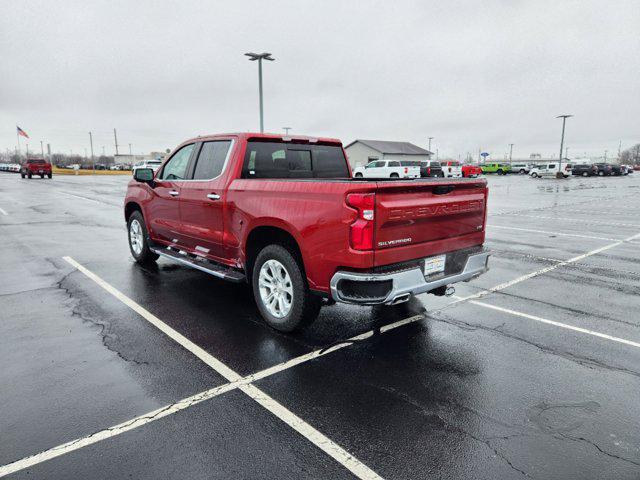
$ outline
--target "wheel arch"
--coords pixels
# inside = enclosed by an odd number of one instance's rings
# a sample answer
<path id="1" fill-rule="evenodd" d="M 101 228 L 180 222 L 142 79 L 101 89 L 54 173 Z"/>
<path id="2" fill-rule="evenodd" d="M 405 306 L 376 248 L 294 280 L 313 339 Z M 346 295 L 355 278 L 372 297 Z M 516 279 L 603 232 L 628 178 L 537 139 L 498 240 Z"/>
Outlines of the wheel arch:
<path id="1" fill-rule="evenodd" d="M 299 263 L 303 271 L 304 278 L 306 278 L 306 271 L 303 257 L 299 242 L 291 231 L 282 226 L 266 225 L 257 225 L 250 230 L 244 243 L 245 270 L 248 282 L 252 278 L 253 270 L 253 266 L 258 255 L 261 250 L 268 245 L 273 244 L 281 245 L 289 250 Z"/>

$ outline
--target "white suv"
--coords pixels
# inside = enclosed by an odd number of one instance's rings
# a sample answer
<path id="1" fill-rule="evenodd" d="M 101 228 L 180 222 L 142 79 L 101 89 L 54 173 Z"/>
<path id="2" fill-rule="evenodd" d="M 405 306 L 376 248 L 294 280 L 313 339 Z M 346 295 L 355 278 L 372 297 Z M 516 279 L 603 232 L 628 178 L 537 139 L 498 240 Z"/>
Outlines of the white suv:
<path id="1" fill-rule="evenodd" d="M 549 163 L 536 165 L 531 168 L 529 175 L 534 178 L 551 177 L 558 177 L 560 172 L 565 179 L 571 174 L 571 170 L 572 166 L 568 163 L 562 163 L 562 167 L 558 162 L 551 162 Z"/>
<path id="2" fill-rule="evenodd" d="M 353 177 L 358 178 L 420 178 L 420 166 L 403 166 L 399 160 L 377 160 L 369 163 L 363 167 L 356 167 L 353 171 Z"/>
<path id="3" fill-rule="evenodd" d="M 512 163 L 511 166 L 511 173 L 525 174 L 530 173 L 532 167 L 530 164 L 524 163 Z"/>

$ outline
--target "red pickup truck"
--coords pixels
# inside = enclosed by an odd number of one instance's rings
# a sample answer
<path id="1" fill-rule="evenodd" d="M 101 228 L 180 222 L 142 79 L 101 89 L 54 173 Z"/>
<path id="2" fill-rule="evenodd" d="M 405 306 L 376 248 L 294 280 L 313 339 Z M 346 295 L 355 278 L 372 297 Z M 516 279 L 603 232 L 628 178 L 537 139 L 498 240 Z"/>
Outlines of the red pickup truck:
<path id="1" fill-rule="evenodd" d="M 267 323 L 280 331 L 291 331 L 316 319 L 321 305 L 342 302 L 364 305 L 403 303 L 416 294 L 426 292 L 444 295 L 448 285 L 476 277 L 486 271 L 489 253 L 484 249 L 487 195 L 486 180 L 466 179 L 354 179 L 339 139 L 245 133 L 195 137 L 179 145 L 157 171 L 139 167 L 128 187 L 124 208 L 131 253 L 138 263 L 154 262 L 160 255 L 231 282 L 246 282 L 251 286 L 257 306 Z"/>
<path id="2" fill-rule="evenodd" d="M 29 158 L 23 166 L 21 167 L 20 172 L 22 178 L 29 177 L 27 178 L 31 179 L 33 175 L 39 175 L 43 179 L 46 175 L 50 180 L 52 177 L 52 168 L 51 164 L 44 159 Z"/>

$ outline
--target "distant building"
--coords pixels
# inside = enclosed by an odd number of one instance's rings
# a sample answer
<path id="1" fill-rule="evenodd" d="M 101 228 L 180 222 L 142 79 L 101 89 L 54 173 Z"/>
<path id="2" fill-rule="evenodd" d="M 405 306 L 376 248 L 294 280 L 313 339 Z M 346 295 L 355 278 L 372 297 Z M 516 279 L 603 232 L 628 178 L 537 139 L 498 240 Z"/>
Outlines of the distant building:
<path id="1" fill-rule="evenodd" d="M 358 139 L 349 144 L 345 148 L 351 168 L 364 165 L 372 161 L 379 160 L 428 160 L 433 153 L 427 150 L 408 142 L 387 141 L 373 140 L 364 140 Z"/>

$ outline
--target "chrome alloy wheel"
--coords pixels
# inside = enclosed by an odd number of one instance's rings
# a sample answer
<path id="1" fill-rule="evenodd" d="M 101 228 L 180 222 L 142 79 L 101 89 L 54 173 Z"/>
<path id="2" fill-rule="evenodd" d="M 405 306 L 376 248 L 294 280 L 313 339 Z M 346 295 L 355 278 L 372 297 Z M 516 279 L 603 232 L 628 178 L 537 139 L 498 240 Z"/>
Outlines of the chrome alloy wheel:
<path id="1" fill-rule="evenodd" d="M 140 255 L 143 249 L 144 241 L 142 226 L 140 224 L 138 220 L 134 219 L 130 224 L 129 231 L 129 235 L 130 239 L 131 247 L 133 251 L 136 255 Z"/>
<path id="2" fill-rule="evenodd" d="M 277 318 L 283 318 L 288 314 L 292 307 L 293 295 L 292 281 L 290 276 L 283 264 L 276 260 L 271 259 L 265 262 L 260 269 L 259 278 L 259 286 L 260 296 L 263 304 L 269 313 Z"/>

